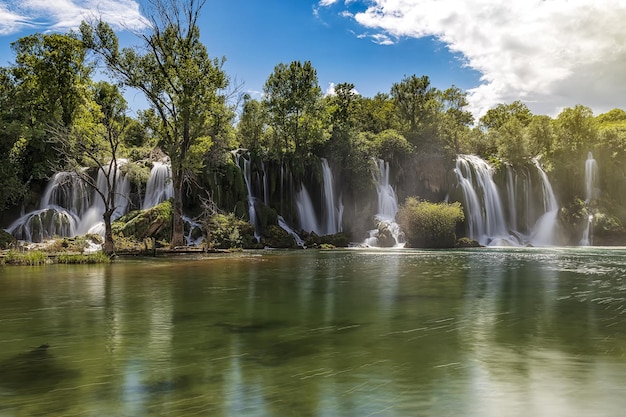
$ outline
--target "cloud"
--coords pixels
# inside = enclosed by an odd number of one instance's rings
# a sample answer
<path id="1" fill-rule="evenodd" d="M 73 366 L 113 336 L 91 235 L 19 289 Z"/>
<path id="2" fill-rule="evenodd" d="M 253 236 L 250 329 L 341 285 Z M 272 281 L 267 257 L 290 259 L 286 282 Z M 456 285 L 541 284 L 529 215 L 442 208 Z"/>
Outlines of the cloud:
<path id="1" fill-rule="evenodd" d="M 535 113 L 555 115 L 561 108 L 581 104 L 589 106 L 597 113 L 624 105 L 626 93 L 626 26 L 626 2 L 619 0 L 607 0 L 591 2 L 580 0 L 512 0 L 505 2 L 496 0 L 365 0 L 366 7 L 353 15 L 353 19 L 362 26 L 377 33 L 379 43 L 390 44 L 407 37 L 434 37 L 447 46 L 450 51 L 458 56 L 462 64 L 482 73 L 481 84 L 468 90 L 470 104 L 475 115 L 479 116 L 498 103 L 509 103 L 518 99 L 525 101 Z"/>
<path id="2" fill-rule="evenodd" d="M 141 14 L 138 3 L 132 0 L 23 0 L 10 2 L 0 1 L 0 35 L 7 35 L 17 33 L 26 28 L 33 27 L 43 31 L 66 31 L 77 28 L 84 19 L 101 18 L 117 29 L 141 30 L 149 25 L 147 19 Z"/>

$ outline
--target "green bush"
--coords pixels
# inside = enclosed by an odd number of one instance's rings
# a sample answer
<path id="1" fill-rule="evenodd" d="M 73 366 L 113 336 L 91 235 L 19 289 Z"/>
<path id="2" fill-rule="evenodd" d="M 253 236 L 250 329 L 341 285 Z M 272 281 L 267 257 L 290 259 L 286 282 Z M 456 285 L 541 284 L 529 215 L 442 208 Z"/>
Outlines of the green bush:
<path id="1" fill-rule="evenodd" d="M 41 265 L 45 264 L 49 262 L 49 258 L 44 252 L 38 251 L 33 251 L 21 253 L 13 250 L 9 250 L 4 258 L 4 263 L 8 265 L 19 265 L 34 266 Z"/>
<path id="2" fill-rule="evenodd" d="M 463 211 L 460 203 L 435 203 L 419 200 L 414 197 L 408 197 L 397 213 L 397 220 L 405 235 L 407 241 L 406 246 L 411 247 L 434 248 L 451 248 L 455 246 L 456 238 L 455 232 L 456 224 L 464 219 Z"/>
<path id="3" fill-rule="evenodd" d="M 111 258 L 102 252 L 94 252 L 96 253 L 84 254 L 61 254 L 56 258 L 56 262 L 60 264 L 88 264 L 109 263 Z"/>

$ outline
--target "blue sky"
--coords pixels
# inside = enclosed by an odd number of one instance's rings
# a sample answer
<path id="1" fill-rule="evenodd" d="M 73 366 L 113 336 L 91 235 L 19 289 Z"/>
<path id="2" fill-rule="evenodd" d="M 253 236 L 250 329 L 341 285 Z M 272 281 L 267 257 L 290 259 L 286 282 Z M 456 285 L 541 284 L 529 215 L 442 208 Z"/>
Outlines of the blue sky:
<path id="1" fill-rule="evenodd" d="M 388 92 L 392 84 L 409 75 L 428 75 L 433 86 L 443 89 L 455 85 L 468 92 L 471 109 L 477 117 L 496 104 L 522 100 L 537 114 L 556 115 L 562 108 L 580 104 L 588 105 L 598 114 L 616 107 L 626 107 L 626 2 L 619 0 L 511 0 L 507 1 L 487 0 L 208 0 L 202 12 L 201 36 L 211 55 L 226 58 L 225 68 L 234 83 L 242 83 L 245 90 L 257 95 L 276 64 L 309 59 L 317 70 L 320 85 L 324 91 L 333 83 L 352 82 L 361 95 L 372 96 L 378 92 Z M 97 13 L 119 30 L 120 38 L 128 45 L 138 41 L 122 29 L 122 25 L 142 31 L 142 4 L 128 0 L 0 0 L 0 65 L 9 65 L 13 59 L 9 44 L 20 37 L 33 32 L 63 31 L 76 27 L 83 18 Z"/>

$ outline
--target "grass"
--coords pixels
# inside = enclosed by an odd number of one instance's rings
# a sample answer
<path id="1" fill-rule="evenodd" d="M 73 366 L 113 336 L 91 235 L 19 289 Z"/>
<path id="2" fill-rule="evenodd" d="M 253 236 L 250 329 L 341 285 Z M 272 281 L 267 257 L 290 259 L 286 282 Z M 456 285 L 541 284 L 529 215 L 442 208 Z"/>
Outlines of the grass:
<path id="1" fill-rule="evenodd" d="M 13 250 L 9 250 L 3 259 L 2 262 L 7 265 L 19 265 L 34 266 L 46 264 L 51 262 L 47 254 L 41 251 L 20 252 Z"/>
<path id="2" fill-rule="evenodd" d="M 101 252 L 94 252 L 96 253 L 84 254 L 59 254 L 56 258 L 56 263 L 63 264 L 93 264 L 110 263 L 111 259 L 105 254 Z"/>
<path id="3" fill-rule="evenodd" d="M 101 252 L 97 252 L 88 254 L 60 254 L 54 257 L 49 257 L 44 251 L 38 251 L 20 252 L 13 250 L 9 250 L 3 258 L 0 258 L 0 265 L 34 266 L 56 263 L 61 264 L 95 264 L 110 263 L 111 259 L 105 254 Z"/>

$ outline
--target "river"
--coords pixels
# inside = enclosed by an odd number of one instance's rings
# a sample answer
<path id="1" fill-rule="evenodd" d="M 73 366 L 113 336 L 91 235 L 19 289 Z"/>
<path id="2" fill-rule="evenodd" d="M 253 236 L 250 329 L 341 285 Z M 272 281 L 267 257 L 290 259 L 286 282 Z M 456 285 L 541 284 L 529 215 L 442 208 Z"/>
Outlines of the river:
<path id="1" fill-rule="evenodd" d="M 200 258 L 166 258 L 122 260 L 109 265 L 22 267 L 0 267 L 0 417 L 27 416 L 429 416 L 592 416 L 597 417 L 622 415 L 626 405 L 626 249 L 584 248 L 493 248 L 441 251 L 400 250 L 264 251 Z"/>

